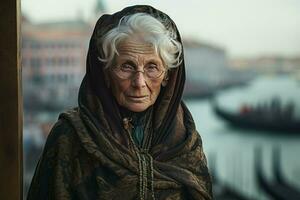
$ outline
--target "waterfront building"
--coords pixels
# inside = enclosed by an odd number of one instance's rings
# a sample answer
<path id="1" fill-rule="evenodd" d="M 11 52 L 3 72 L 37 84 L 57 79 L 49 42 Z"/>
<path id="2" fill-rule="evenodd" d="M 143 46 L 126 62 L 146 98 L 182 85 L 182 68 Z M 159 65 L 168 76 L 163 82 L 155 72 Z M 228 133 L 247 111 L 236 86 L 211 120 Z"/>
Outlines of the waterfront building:
<path id="1" fill-rule="evenodd" d="M 78 88 L 85 72 L 86 53 L 88 46 L 88 39 L 91 33 L 91 26 L 82 20 L 56 22 L 52 22 L 39 24 L 33 24 L 24 18 L 22 25 L 22 67 L 24 103 L 25 109 L 30 108 L 37 109 L 41 107 L 49 107 L 49 109 L 59 108 L 76 104 Z"/>
<path id="2" fill-rule="evenodd" d="M 227 80 L 229 69 L 227 65 L 227 57 L 225 49 L 217 46 L 189 39 L 184 39 L 183 42 L 184 48 L 184 52 L 187 77 L 185 92 L 185 96 L 204 96 L 209 95 L 215 91 L 219 86 Z"/>

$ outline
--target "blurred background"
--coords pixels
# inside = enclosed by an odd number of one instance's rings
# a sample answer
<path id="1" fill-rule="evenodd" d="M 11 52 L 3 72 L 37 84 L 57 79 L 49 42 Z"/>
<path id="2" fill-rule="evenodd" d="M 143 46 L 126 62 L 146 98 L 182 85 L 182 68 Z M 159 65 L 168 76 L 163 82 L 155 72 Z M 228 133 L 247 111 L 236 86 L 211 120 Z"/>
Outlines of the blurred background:
<path id="1" fill-rule="evenodd" d="M 47 0 L 22 0 L 22 71 L 24 106 L 24 128 L 23 132 L 24 154 L 24 197 L 26 195 L 34 170 L 49 131 L 57 119 L 59 113 L 66 109 L 76 106 L 78 89 L 85 71 L 86 55 L 90 36 L 97 19 L 104 13 L 113 13 L 129 5 L 140 4 L 152 5 L 166 13 L 176 22 L 183 39 L 187 76 L 184 99 L 193 115 L 197 128 L 202 137 L 204 149 L 213 179 L 215 199 L 300 199 L 300 17 L 300 0 L 202 0 L 176 1 L 166 0 L 162 1 L 96 0 L 62 0 L 58 2 Z"/>

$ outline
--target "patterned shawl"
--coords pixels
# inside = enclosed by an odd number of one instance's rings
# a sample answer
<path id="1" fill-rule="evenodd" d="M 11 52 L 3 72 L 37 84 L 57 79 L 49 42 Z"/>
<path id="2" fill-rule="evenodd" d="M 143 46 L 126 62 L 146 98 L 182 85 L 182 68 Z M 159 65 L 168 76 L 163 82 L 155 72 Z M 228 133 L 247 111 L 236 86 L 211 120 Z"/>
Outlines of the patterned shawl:
<path id="1" fill-rule="evenodd" d="M 98 20 L 90 41 L 86 67 L 86 74 L 82 82 L 79 93 L 79 107 L 62 113 L 48 136 L 46 144 L 32 181 L 27 200 L 54 199 L 80 199 L 84 200 L 93 199 L 185 199 L 212 199 L 211 179 L 209 174 L 200 136 L 196 130 L 194 122 L 190 113 L 187 108 L 181 100 L 185 79 L 184 59 L 180 66 L 170 71 L 168 84 L 162 88 L 158 98 L 155 103 L 147 113 L 143 143 L 142 147 L 137 147 L 131 136 L 131 124 L 123 118 L 119 107 L 110 90 L 105 85 L 103 69 L 104 64 L 97 59 L 102 53 L 100 38 L 112 28 L 116 26 L 123 16 L 140 12 L 147 13 L 159 20 L 168 28 L 177 29 L 175 23 L 165 14 L 160 11 L 149 6 L 133 6 L 111 15 L 104 15 Z M 181 42 L 180 36 L 177 30 L 177 38 Z"/>

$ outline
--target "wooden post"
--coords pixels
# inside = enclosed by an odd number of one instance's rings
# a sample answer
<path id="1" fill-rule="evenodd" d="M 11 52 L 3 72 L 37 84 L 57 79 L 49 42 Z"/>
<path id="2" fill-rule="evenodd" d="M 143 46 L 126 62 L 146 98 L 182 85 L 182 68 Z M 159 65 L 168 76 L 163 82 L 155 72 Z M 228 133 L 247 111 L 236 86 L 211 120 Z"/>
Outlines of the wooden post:
<path id="1" fill-rule="evenodd" d="M 0 11 L 1 15 L 0 20 L 0 30 L 1 34 L 0 41 L 0 200 L 17 200 L 22 199 L 22 170 L 23 172 L 22 163 L 22 107 L 21 78 L 20 55 L 20 0 L 1 0 L 0 5 Z"/>

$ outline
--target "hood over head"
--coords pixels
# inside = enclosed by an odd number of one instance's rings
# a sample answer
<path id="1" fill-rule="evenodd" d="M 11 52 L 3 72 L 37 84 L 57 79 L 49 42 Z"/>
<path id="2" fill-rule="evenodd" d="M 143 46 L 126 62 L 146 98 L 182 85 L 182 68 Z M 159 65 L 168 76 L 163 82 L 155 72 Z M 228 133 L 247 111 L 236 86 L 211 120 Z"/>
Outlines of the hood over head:
<path id="1" fill-rule="evenodd" d="M 102 57 L 103 53 L 99 39 L 107 33 L 108 31 L 117 26 L 121 18 L 125 16 L 137 13 L 145 13 L 150 15 L 157 19 L 168 29 L 176 30 L 178 42 L 182 43 L 179 33 L 175 24 L 168 15 L 150 6 L 144 5 L 138 5 L 136 6 L 128 7 L 114 14 L 110 15 L 106 14 L 100 17 L 97 22 L 90 40 L 86 66 L 86 73 L 80 88 L 79 97 L 79 106 L 81 109 L 88 110 L 91 115 L 95 118 L 95 122 L 111 130 L 108 132 L 113 132 L 113 136 L 123 144 L 122 140 L 127 140 L 121 135 L 122 131 L 122 116 L 120 112 L 120 108 L 112 94 L 111 89 L 107 87 L 105 83 L 104 70 L 105 62 L 99 61 L 98 57 Z M 183 51 L 181 57 L 182 62 L 178 67 L 170 69 L 168 74 L 169 78 L 167 85 L 161 88 L 160 94 L 152 108 L 152 126 L 154 134 L 151 142 L 152 145 L 161 143 L 172 131 L 171 131 L 174 127 L 175 119 L 177 111 L 181 102 L 182 95 L 185 81 L 185 70 L 183 56 Z"/>

